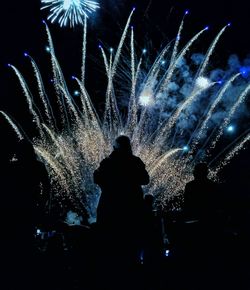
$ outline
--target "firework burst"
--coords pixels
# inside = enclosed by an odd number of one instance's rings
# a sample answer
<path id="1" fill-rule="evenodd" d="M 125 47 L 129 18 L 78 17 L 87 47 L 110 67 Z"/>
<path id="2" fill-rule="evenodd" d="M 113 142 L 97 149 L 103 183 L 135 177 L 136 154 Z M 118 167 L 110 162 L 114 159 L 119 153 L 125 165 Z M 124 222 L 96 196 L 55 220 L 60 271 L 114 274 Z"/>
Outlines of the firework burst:
<path id="1" fill-rule="evenodd" d="M 165 46 L 150 68 L 146 72 L 142 70 L 143 56 L 136 61 L 134 42 L 134 31 L 129 32 L 129 25 L 133 10 L 128 19 L 116 52 L 112 51 L 108 56 L 104 49 L 100 46 L 107 78 L 106 100 L 104 113 L 99 117 L 84 84 L 86 48 L 86 29 L 84 33 L 82 79 L 75 78 L 80 102 L 79 106 L 75 104 L 74 99 L 69 92 L 62 72 L 56 57 L 50 32 L 46 24 L 53 75 L 53 83 L 61 116 L 60 120 L 55 120 L 52 109 L 47 97 L 37 65 L 32 58 L 26 55 L 30 59 L 38 85 L 40 95 L 45 114 L 39 113 L 31 92 L 21 73 L 14 66 L 10 65 L 19 80 L 25 95 L 29 108 L 38 131 L 38 135 L 32 141 L 37 154 L 47 167 L 53 187 L 54 201 L 58 203 L 63 207 L 65 200 L 70 200 L 73 207 L 79 208 L 82 204 L 88 211 L 90 216 L 94 217 L 99 195 L 99 189 L 93 182 L 93 171 L 98 167 L 101 160 L 111 152 L 114 140 L 120 134 L 125 134 L 130 137 L 134 153 L 139 156 L 145 163 L 151 179 L 150 184 L 144 188 L 145 193 L 155 195 L 155 207 L 166 208 L 175 199 L 181 200 L 185 183 L 191 180 L 193 163 L 200 160 L 199 148 L 208 153 L 214 148 L 236 112 L 250 90 L 249 84 L 242 88 L 239 94 L 220 122 L 215 131 L 204 141 L 204 137 L 208 130 L 208 123 L 228 89 L 241 74 L 236 74 L 220 85 L 207 77 L 207 65 L 217 42 L 227 26 L 222 29 L 215 38 L 203 59 L 197 72 L 191 82 L 192 84 L 182 100 L 177 103 L 171 113 L 167 117 L 165 113 L 164 100 L 171 98 L 170 92 L 175 73 L 181 69 L 180 64 L 193 44 L 208 28 L 201 30 L 179 52 L 179 40 L 183 25 L 182 21 L 172 53 L 166 57 L 169 52 L 170 45 Z M 190 117 L 189 110 L 193 103 L 198 101 L 201 96 L 218 87 L 218 91 L 210 102 L 207 113 L 200 119 L 188 143 L 184 146 L 176 146 L 181 142 L 175 142 L 177 137 L 181 138 L 181 134 L 177 136 L 175 130 L 177 122 L 181 118 L 188 122 Z M 114 80 L 119 74 L 123 46 L 130 33 L 130 71 L 126 73 L 130 78 L 131 87 L 128 97 L 128 113 L 125 119 L 121 116 L 115 93 L 116 89 Z M 226 164 L 245 147 L 250 138 L 249 134 L 236 141 L 225 153 L 213 158 L 211 176 L 216 177 Z M 6 114 L 2 112 L 6 120 L 11 124 L 19 139 L 23 137 L 18 128 Z M 59 2 L 61 6 L 63 1 L 42 1 L 48 5 Z M 160 103 L 159 111 L 152 111 L 152 107 Z M 63 129 L 58 130 L 57 122 L 61 122 Z M 165 59 L 170 59 L 169 63 L 165 63 Z M 202 160 L 206 160 L 206 153 Z M 53 20 L 57 18 L 55 13 Z"/>
<path id="2" fill-rule="evenodd" d="M 61 27 L 69 25 L 70 27 L 74 27 L 76 25 L 84 25 L 84 18 L 87 17 L 97 9 L 100 8 L 99 3 L 95 1 L 85 0 L 40 0 L 43 5 L 41 9 L 49 9 L 50 13 L 48 19 L 53 23 L 58 22 Z"/>

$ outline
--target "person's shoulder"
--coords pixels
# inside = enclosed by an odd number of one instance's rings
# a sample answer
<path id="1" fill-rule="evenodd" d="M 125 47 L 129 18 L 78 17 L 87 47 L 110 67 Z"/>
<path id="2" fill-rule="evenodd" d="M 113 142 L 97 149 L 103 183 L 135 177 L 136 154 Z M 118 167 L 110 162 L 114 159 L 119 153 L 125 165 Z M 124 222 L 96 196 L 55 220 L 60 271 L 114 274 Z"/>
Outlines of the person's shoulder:
<path id="1" fill-rule="evenodd" d="M 105 166 L 109 164 L 112 160 L 112 156 L 111 155 L 106 157 L 100 162 L 100 166 Z"/>
<path id="2" fill-rule="evenodd" d="M 136 163 L 142 165 L 144 165 L 145 167 L 145 165 L 141 158 L 135 155 L 131 155 L 131 159 Z"/>
<path id="3" fill-rule="evenodd" d="M 137 156 L 132 154 L 131 157 L 133 159 L 139 162 L 143 162 L 140 157 Z"/>
<path id="4" fill-rule="evenodd" d="M 186 183 L 186 187 L 190 187 L 191 186 L 196 185 L 196 183 L 197 183 L 195 179 L 192 180 Z"/>
<path id="5" fill-rule="evenodd" d="M 189 195 L 194 189 L 195 188 L 197 187 L 196 181 L 194 179 L 186 183 L 184 191 L 185 195 L 187 194 Z"/>

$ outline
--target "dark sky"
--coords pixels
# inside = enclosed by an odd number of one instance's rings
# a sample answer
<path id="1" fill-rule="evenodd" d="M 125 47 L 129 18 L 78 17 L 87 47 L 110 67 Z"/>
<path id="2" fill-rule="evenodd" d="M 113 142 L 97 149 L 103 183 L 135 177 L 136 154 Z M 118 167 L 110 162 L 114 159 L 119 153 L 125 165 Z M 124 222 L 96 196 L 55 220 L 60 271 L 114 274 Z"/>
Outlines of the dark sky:
<path id="1" fill-rule="evenodd" d="M 215 51 L 214 58 L 216 65 L 224 65 L 229 55 L 235 53 L 243 59 L 250 53 L 250 38 L 249 34 L 250 22 L 248 5 L 246 0 L 230 1 L 223 0 L 199 1 L 173 1 L 151 0 L 125 1 L 103 0 L 101 4 L 101 8 L 91 20 L 90 23 L 88 39 L 89 43 L 89 55 L 94 57 L 99 54 L 97 47 L 100 40 L 106 44 L 116 46 L 122 29 L 133 5 L 137 8 L 132 22 L 135 27 L 136 39 L 141 47 L 150 45 L 157 51 L 161 45 L 174 38 L 185 9 L 189 9 L 190 13 L 186 19 L 183 35 L 183 39 L 187 40 L 208 24 L 210 28 L 207 39 L 203 39 L 204 43 L 200 43 L 199 50 L 204 52 L 215 35 L 226 24 L 231 22 L 232 26 L 227 30 Z M 9 70 L 5 65 L 11 62 L 25 71 L 28 62 L 23 57 L 23 52 L 28 51 L 36 60 L 49 78 L 47 67 L 48 63 L 48 58 L 44 50 L 47 41 L 45 32 L 41 20 L 46 19 L 47 11 L 40 11 L 40 0 L 15 1 L 4 1 L 1 5 L 0 31 L 2 40 L 1 45 L 0 63 L 1 101 L 1 107 L 9 106 L 10 101 L 10 95 L 14 94 L 13 89 L 13 79 Z M 50 25 L 55 43 L 57 55 L 67 76 L 78 73 L 81 41 L 81 31 L 80 27 L 73 29 L 62 29 L 55 25 Z"/>
<path id="2" fill-rule="evenodd" d="M 111 46 L 117 45 L 124 24 L 133 6 L 137 8 L 132 22 L 135 27 L 136 38 L 141 47 L 149 45 L 156 50 L 168 41 L 174 38 L 185 10 L 189 9 L 190 13 L 186 19 L 185 27 L 183 33 L 187 40 L 204 27 L 209 25 L 210 29 L 207 39 L 204 39 L 204 43 L 200 43 L 199 49 L 204 52 L 215 35 L 223 26 L 230 22 L 232 26 L 226 31 L 215 52 L 214 59 L 217 66 L 224 65 L 229 55 L 235 53 L 242 59 L 247 57 L 250 53 L 250 22 L 248 1 L 244 0 L 231 1 L 221 0 L 200 1 L 196 0 L 185 1 L 153 0 L 124 1 L 105 0 L 101 2 L 101 8 L 90 21 L 88 35 L 89 68 L 94 65 L 93 58 L 99 53 L 97 44 L 101 41 Z M 1 35 L 0 60 L 0 81 L 1 85 L 0 108 L 5 110 L 17 118 L 20 123 L 27 122 L 22 121 L 25 102 L 15 76 L 5 64 L 11 63 L 16 66 L 29 78 L 31 74 L 30 66 L 23 56 L 24 51 L 29 52 L 37 61 L 46 83 L 50 78 L 49 59 L 45 51 L 47 41 L 42 19 L 46 19 L 47 11 L 40 11 L 40 0 L 28 0 L 24 1 L 14 0 L 1 3 L 0 31 Z M 49 24 L 52 32 L 57 54 L 67 79 L 74 74 L 79 75 L 80 69 L 79 61 L 81 54 L 80 48 L 82 35 L 80 27 L 73 29 L 66 28 L 62 29 L 55 25 Z M 242 166 L 245 171 L 249 170 L 249 157 L 250 150 L 246 150 L 239 159 L 246 163 L 236 163 L 236 167 Z M 95 74 L 89 75 L 88 80 L 91 84 L 96 83 Z M 0 125 L 4 126 L 1 118 Z"/>
<path id="3" fill-rule="evenodd" d="M 137 8 L 136 12 L 132 21 L 139 32 L 143 31 L 144 35 L 151 33 L 150 28 L 154 33 L 158 30 L 162 37 L 155 40 L 159 43 L 172 38 L 177 30 L 183 14 L 186 9 L 189 9 L 190 14 L 187 18 L 184 33 L 184 35 L 192 35 L 208 24 L 211 28 L 211 36 L 216 34 L 219 29 L 229 22 L 231 22 L 232 26 L 223 37 L 223 41 L 220 45 L 226 54 L 233 52 L 244 56 L 250 53 L 250 42 L 249 31 L 250 23 L 248 1 L 243 0 L 233 1 L 219 0 L 201 1 L 173 1 L 151 0 L 125 1 L 101 0 L 101 8 L 91 20 L 91 27 L 90 31 L 93 41 L 97 41 L 98 37 L 107 42 L 112 41 L 117 44 L 116 34 L 118 36 L 120 32 L 117 28 L 122 27 L 133 6 Z M 16 63 L 20 61 L 20 55 L 23 51 L 27 50 L 34 55 L 40 55 L 40 50 L 45 43 L 45 39 L 41 22 L 42 19 L 46 19 L 47 11 L 40 11 L 40 0 L 30 0 L 28 1 L 4 1 L 1 5 L 2 14 L 0 27 L 2 40 L 1 45 L 1 66 L 5 63 L 12 62 Z M 61 29 L 54 25 L 50 25 L 55 41 L 58 42 L 57 50 L 61 50 L 70 45 L 63 40 L 70 40 L 71 49 L 74 50 L 74 46 L 76 39 L 80 37 L 80 29 Z M 154 38 L 153 34 L 147 36 Z"/>

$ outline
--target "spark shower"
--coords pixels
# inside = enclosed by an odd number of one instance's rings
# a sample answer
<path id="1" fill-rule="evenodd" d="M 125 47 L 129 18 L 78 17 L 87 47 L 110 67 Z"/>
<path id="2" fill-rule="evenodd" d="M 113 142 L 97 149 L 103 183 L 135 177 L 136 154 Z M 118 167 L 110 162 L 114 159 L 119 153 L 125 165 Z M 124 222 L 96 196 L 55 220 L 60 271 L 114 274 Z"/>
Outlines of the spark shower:
<path id="1" fill-rule="evenodd" d="M 94 106 L 85 86 L 85 70 L 87 39 L 87 22 L 85 17 L 83 28 L 83 40 L 81 77 L 74 77 L 78 92 L 79 104 L 76 104 L 74 97 L 70 93 L 56 55 L 48 25 L 44 22 L 48 38 L 48 49 L 51 59 L 55 97 L 60 111 L 60 118 L 56 118 L 44 85 L 37 64 L 31 56 L 25 53 L 33 68 L 42 107 L 38 108 L 27 82 L 19 70 L 13 65 L 9 65 L 17 76 L 24 93 L 31 114 L 37 130 L 37 135 L 29 138 L 33 145 L 37 155 L 45 164 L 49 174 L 53 190 L 53 204 L 60 205 L 63 209 L 65 202 L 70 202 L 73 211 L 81 211 L 82 206 L 88 211 L 90 218 L 94 218 L 99 196 L 99 189 L 93 182 L 93 171 L 98 167 L 101 160 L 111 152 L 114 139 L 121 133 L 131 137 L 134 154 L 139 156 L 145 163 L 151 179 L 150 184 L 144 188 L 145 194 L 152 194 L 155 198 L 155 206 L 161 209 L 168 208 L 170 202 L 174 208 L 178 206 L 185 184 L 192 179 L 192 169 L 194 164 L 199 161 L 206 161 L 210 157 L 211 177 L 216 179 L 218 174 L 246 145 L 250 138 L 250 133 L 244 134 L 219 154 L 211 159 L 211 154 L 219 141 L 221 140 L 240 106 L 245 100 L 250 90 L 250 84 L 246 84 L 234 99 L 226 114 L 211 133 L 209 125 L 210 120 L 233 83 L 238 79 L 242 77 L 240 73 L 236 73 L 221 84 L 219 81 L 212 81 L 207 77 L 208 65 L 212 54 L 218 41 L 229 25 L 222 28 L 213 40 L 196 72 L 189 90 L 184 99 L 180 100 L 170 114 L 166 115 L 165 100 L 171 97 L 171 84 L 183 61 L 187 56 L 193 45 L 208 30 L 208 26 L 196 34 L 180 49 L 180 41 L 185 15 L 182 20 L 175 40 L 164 47 L 148 69 L 143 68 L 144 52 L 137 57 L 134 41 L 134 28 L 129 26 L 134 9 L 129 16 L 116 50 L 105 51 L 103 47 L 99 45 L 104 65 L 104 69 L 107 79 L 107 87 L 105 95 L 105 108 L 103 112 L 97 112 Z M 204 108 L 204 115 L 197 121 L 187 144 L 181 147 L 176 145 L 181 143 L 175 138 L 182 138 L 182 134 L 176 134 L 176 125 L 179 119 L 184 118 L 185 122 L 189 123 L 189 108 L 205 95 L 209 97 L 210 90 L 216 91 L 208 107 Z M 124 118 L 121 114 L 116 92 L 123 83 L 116 82 L 124 55 L 125 42 L 129 44 L 129 53 L 126 57 L 129 69 L 125 74 L 129 76 L 131 85 L 129 94 L 121 98 L 127 99 L 127 113 Z M 28 138 L 22 129 L 11 118 L 6 112 L 0 112 L 13 128 L 19 139 Z M 176 199 L 177 203 L 171 202 Z"/>

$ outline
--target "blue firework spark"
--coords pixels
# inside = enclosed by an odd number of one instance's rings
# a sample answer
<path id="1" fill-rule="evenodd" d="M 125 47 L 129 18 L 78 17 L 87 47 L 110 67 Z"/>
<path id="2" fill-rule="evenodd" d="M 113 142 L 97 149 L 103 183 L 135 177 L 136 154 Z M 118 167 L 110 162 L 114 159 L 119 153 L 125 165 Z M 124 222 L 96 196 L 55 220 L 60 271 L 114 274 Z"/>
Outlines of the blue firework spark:
<path id="1" fill-rule="evenodd" d="M 84 25 L 84 18 L 89 16 L 92 12 L 96 11 L 96 9 L 100 8 L 99 3 L 95 1 L 85 0 L 41 0 L 42 5 L 43 5 L 41 9 L 49 9 L 50 13 L 47 19 L 53 23 L 58 22 L 61 27 L 69 25 L 69 26 L 73 27 L 76 25 Z"/>

